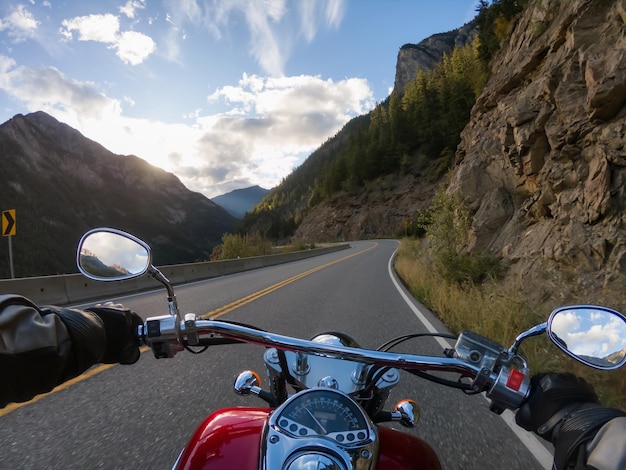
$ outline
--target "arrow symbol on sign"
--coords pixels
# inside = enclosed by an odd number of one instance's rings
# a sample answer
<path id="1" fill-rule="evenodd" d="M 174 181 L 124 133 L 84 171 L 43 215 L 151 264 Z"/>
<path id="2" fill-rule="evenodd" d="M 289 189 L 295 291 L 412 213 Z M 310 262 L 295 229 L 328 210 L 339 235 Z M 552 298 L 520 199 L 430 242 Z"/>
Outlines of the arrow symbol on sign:
<path id="1" fill-rule="evenodd" d="M 4 211 L 2 214 L 6 221 L 6 224 L 2 224 L 6 227 L 5 228 L 3 232 L 3 236 L 9 236 L 12 232 L 15 222 L 15 220 L 12 215 L 10 211 Z"/>

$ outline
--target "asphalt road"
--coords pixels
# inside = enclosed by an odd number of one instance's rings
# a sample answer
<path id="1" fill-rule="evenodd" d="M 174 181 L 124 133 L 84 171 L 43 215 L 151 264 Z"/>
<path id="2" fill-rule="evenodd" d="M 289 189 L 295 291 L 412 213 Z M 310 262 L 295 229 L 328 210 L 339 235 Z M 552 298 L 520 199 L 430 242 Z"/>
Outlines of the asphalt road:
<path id="1" fill-rule="evenodd" d="M 193 431 L 206 415 L 220 407 L 237 405 L 264 406 L 258 398 L 236 396 L 232 390 L 233 378 L 242 370 L 255 369 L 264 377 L 263 348 L 251 345 L 231 345 L 211 348 L 200 356 L 182 352 L 172 359 L 157 360 L 147 351 L 134 366 L 114 366 L 12 411 L 0 410 L 0 469 L 109 468 L 158 469 L 170 468 Z M 390 338 L 411 332 L 426 332 L 425 328 L 400 296 L 389 275 L 388 262 L 398 244 L 394 241 L 353 242 L 351 249 L 306 260 L 177 287 L 176 292 L 181 312 L 207 313 L 288 279 L 293 280 L 233 310 L 221 318 L 249 323 L 277 333 L 309 338 L 322 331 L 337 330 L 350 334 L 366 348 L 375 348 Z M 421 405 L 422 416 L 417 428 L 411 430 L 432 445 L 446 469 L 529 469 L 542 468 L 500 417 L 488 411 L 488 402 L 481 396 L 470 396 L 404 373 L 387 404 L 388 410 L 401 398 L 412 398 Z M 159 289 L 154 292 L 116 299 L 145 317 L 166 314 L 165 290 Z M 412 341 L 403 350 L 419 354 L 441 355 L 441 347 L 432 338 Z"/>

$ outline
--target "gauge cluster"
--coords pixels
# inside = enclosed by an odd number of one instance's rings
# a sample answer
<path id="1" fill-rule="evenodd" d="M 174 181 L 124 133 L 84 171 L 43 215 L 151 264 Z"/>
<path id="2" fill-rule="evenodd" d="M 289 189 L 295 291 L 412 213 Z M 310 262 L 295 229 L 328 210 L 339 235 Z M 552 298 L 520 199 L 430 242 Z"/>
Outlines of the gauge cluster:
<path id="1" fill-rule="evenodd" d="M 283 431 L 293 437 L 302 437 L 315 435 L 324 436 L 339 443 L 348 445 L 362 442 L 369 437 L 368 428 L 365 416 L 358 406 L 345 395 L 333 392 L 327 389 L 319 389 L 314 393 L 300 394 L 283 409 L 279 414 L 276 421 L 278 427 Z"/>
<path id="2" fill-rule="evenodd" d="M 269 419 L 264 438 L 264 468 L 292 468 L 284 463 L 306 457 L 323 456 L 340 464 L 339 468 L 373 468 L 377 458 L 378 448 L 377 429 L 356 402 L 340 391 L 326 388 L 315 388 L 303 391 L 293 396 L 273 413 Z"/>

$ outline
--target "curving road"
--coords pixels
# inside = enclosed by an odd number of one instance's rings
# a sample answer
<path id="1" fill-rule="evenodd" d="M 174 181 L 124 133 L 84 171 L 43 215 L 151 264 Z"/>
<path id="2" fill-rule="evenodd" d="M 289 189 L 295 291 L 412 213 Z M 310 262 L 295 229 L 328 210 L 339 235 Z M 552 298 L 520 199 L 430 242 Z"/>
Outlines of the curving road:
<path id="1" fill-rule="evenodd" d="M 138 363 L 132 366 L 95 367 L 90 377 L 78 380 L 31 403 L 0 410 L 0 469 L 29 468 L 109 468 L 158 469 L 170 467 L 195 428 L 207 414 L 220 407 L 238 405 L 263 406 L 263 401 L 253 397 L 238 397 L 232 390 L 233 377 L 244 369 L 255 369 L 265 376 L 261 348 L 251 345 L 231 345 L 212 348 L 199 356 L 183 352 L 168 360 L 155 360 L 150 352 L 144 353 Z M 393 336 L 427 330 L 400 294 L 390 275 L 388 265 L 398 242 L 388 240 L 375 242 L 353 242 L 351 249 L 310 259 L 181 286 L 176 291 L 181 312 L 209 313 L 219 309 L 225 319 L 249 323 L 278 333 L 308 338 L 323 331 L 340 330 L 356 338 L 363 347 L 374 348 Z M 403 373 L 401 382 L 394 390 L 386 408 L 403 398 L 414 398 L 422 407 L 422 419 L 413 431 L 433 446 L 446 469 L 535 469 L 543 468 L 501 418 L 488 410 L 488 402 L 481 396 L 469 396 Z M 116 299 L 146 317 L 166 313 L 165 290 L 159 289 L 153 292 Z M 431 338 L 411 342 L 405 350 L 420 354 L 441 355 L 441 346 Z M 444 328 L 431 316 L 430 321 L 438 328 Z"/>

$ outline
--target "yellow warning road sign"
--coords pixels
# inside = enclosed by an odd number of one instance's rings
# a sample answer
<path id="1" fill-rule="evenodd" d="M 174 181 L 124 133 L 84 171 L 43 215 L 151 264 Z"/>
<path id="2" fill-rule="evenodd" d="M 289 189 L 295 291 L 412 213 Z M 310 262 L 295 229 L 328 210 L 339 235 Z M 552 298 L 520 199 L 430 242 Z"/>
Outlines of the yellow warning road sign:
<path id="1" fill-rule="evenodd" d="M 2 211 L 2 235 L 6 237 L 7 236 L 14 236 L 16 233 L 16 210 L 14 209 Z"/>

